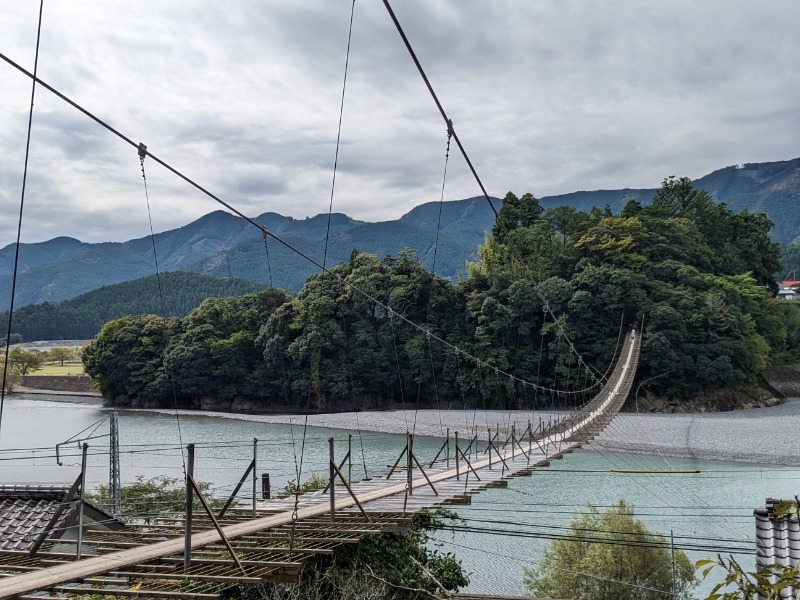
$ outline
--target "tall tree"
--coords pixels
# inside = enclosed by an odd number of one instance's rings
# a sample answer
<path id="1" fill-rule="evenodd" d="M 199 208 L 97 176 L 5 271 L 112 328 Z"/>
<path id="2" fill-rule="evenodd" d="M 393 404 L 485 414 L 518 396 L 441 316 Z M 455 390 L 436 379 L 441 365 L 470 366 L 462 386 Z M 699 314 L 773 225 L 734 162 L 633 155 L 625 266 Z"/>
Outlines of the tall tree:
<path id="1" fill-rule="evenodd" d="M 663 537 L 652 533 L 633 513 L 633 507 L 620 500 L 617 505 L 602 512 L 592 506 L 573 519 L 569 531 L 563 539 L 554 540 L 545 551 L 538 567 L 525 569 L 524 585 L 533 594 L 557 598 L 569 598 L 577 600 L 661 600 L 666 596 L 679 599 L 688 599 L 695 582 L 692 565 L 682 551 L 675 552 L 675 561 L 673 566 L 669 548 Z"/>

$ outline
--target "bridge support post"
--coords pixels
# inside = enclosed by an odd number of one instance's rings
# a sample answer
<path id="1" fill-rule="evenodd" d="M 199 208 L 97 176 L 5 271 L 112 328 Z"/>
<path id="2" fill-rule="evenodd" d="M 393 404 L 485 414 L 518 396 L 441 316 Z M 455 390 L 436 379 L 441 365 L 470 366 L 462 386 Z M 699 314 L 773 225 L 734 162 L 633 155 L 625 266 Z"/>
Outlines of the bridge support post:
<path id="1" fill-rule="evenodd" d="M 348 484 L 352 484 L 352 434 L 348 434 L 348 475 L 347 480 Z"/>
<path id="2" fill-rule="evenodd" d="M 487 446 L 488 458 L 488 469 L 491 470 L 492 468 L 492 456 L 491 451 L 492 443 L 491 428 L 487 428 L 488 442 Z"/>
<path id="3" fill-rule="evenodd" d="M 459 458 L 458 454 L 459 450 L 458 431 L 454 431 L 455 447 L 455 458 L 456 478 L 457 482 L 460 478 L 459 465 Z"/>
<path id="4" fill-rule="evenodd" d="M 446 433 L 446 465 L 449 470 L 450 464 L 450 429 L 448 426 Z"/>
<path id="5" fill-rule="evenodd" d="M 530 419 L 528 421 L 528 426 L 526 432 L 527 430 L 529 441 L 529 447 L 528 451 L 530 456 L 530 454 L 532 450 L 532 436 L 533 438 L 531 426 L 532 427 Z"/>
<path id="6" fill-rule="evenodd" d="M 253 459 L 252 482 L 252 517 L 255 518 L 256 516 L 257 490 L 257 474 L 256 470 L 257 452 L 257 445 L 258 441 L 256 437 L 253 440 Z"/>
<path id="7" fill-rule="evenodd" d="M 407 437 L 407 473 L 406 471 L 408 494 L 409 496 L 413 494 L 413 456 L 412 458 L 413 450 L 413 434 L 408 432 Z"/>
<path id="8" fill-rule="evenodd" d="M 330 506 L 330 513 L 331 521 L 335 521 L 335 494 L 334 483 L 335 473 L 334 450 L 334 438 L 330 437 L 329 440 L 329 482 L 328 486 L 329 490 Z"/>
<path id="9" fill-rule="evenodd" d="M 87 462 L 88 444 L 84 443 L 82 446 L 82 455 L 81 478 L 79 501 L 79 518 L 77 536 L 77 544 L 76 559 L 80 561 L 82 553 L 82 546 L 85 503 L 84 505 Z"/>
<path id="10" fill-rule="evenodd" d="M 512 461 L 515 457 L 515 445 L 516 441 L 515 430 L 515 423 L 512 423 L 511 431 L 511 435 L 512 455 L 511 454 Z"/>
<path id="11" fill-rule="evenodd" d="M 262 500 L 269 500 L 271 495 L 270 490 L 270 478 L 269 473 L 262 473 L 261 479 L 262 483 Z"/>
<path id="12" fill-rule="evenodd" d="M 191 554 L 192 520 L 192 511 L 193 489 L 191 483 L 191 477 L 193 476 L 194 460 L 194 444 L 187 444 L 187 457 L 186 498 L 185 529 L 184 542 L 184 572 L 188 572 L 190 566 Z"/>

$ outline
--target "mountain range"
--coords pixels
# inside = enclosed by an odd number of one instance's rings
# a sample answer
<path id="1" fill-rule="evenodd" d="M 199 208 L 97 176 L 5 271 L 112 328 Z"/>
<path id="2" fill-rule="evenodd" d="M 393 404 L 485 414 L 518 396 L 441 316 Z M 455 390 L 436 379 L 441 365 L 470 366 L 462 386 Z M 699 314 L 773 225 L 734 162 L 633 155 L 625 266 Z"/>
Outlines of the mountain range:
<path id="1" fill-rule="evenodd" d="M 287 243 L 317 261 L 333 265 L 348 259 L 354 249 L 379 255 L 396 254 L 405 247 L 415 249 L 422 264 L 431 269 L 435 262 L 437 275 L 454 279 L 464 269 L 465 261 L 476 259 L 476 249 L 494 223 L 494 216 L 483 197 L 419 205 L 397 220 L 374 223 L 359 221 L 339 213 L 331 214 L 331 234 L 325 256 L 325 235 L 329 215 L 297 219 L 269 212 L 253 218 Z M 227 278 L 241 278 L 298 291 L 307 277 L 320 269 L 293 251 L 270 238 L 265 245 L 262 233 L 240 218 L 218 210 L 180 228 L 154 235 L 159 267 L 163 271 L 186 271 Z M 155 271 L 152 242 L 149 236 L 120 243 L 85 243 L 70 237 L 60 237 L 42 243 L 21 244 L 15 306 L 66 300 L 100 287 L 152 275 Z M 716 200 L 737 211 L 765 212 L 774 221 L 773 240 L 784 243 L 800 242 L 800 158 L 786 161 L 728 166 L 694 181 L 694 185 L 711 193 Z M 648 204 L 658 188 L 583 191 L 539 199 L 545 209 L 567 204 L 581 210 L 608 206 L 617 214 L 630 198 Z M 0 249 L 0 310 L 8 309 L 15 248 L 13 244 Z M 436 243 L 440 209 L 441 220 Z"/>

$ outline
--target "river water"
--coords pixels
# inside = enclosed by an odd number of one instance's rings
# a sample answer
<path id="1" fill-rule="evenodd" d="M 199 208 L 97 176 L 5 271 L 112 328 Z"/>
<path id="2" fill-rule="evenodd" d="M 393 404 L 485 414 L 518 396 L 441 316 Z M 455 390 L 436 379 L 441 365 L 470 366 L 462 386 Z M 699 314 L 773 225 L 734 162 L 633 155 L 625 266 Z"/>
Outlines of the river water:
<path id="1" fill-rule="evenodd" d="M 472 505 L 455 507 L 468 531 L 438 531 L 431 543 L 441 544 L 441 551 L 455 552 L 473 579 L 466 591 L 523 595 L 523 568 L 536 565 L 551 536 L 563 533 L 573 515 L 589 503 L 604 508 L 622 498 L 636 507 L 636 513 L 652 529 L 667 535 L 673 533 L 676 547 L 686 547 L 691 561 L 732 551 L 747 568 L 753 566 L 754 536 L 753 508 L 763 507 L 765 497 L 791 498 L 800 491 L 800 470 L 797 466 L 649 456 L 589 447 L 535 471 L 532 477 L 510 479 L 508 489 L 486 490 L 473 497 Z M 352 477 L 384 473 L 403 451 L 404 435 L 311 427 L 304 430 L 304 417 L 285 418 L 289 423 L 269 423 L 201 415 L 174 415 L 140 411 L 119 411 L 122 482 L 159 475 L 182 479 L 183 447 L 190 442 L 196 445 L 195 472 L 197 480 L 211 482 L 215 497 L 226 497 L 252 459 L 254 437 L 258 439 L 258 473 L 269 472 L 274 493 L 282 489 L 302 465 L 301 480 L 327 472 L 328 438 L 334 437 L 336 458 L 344 457 L 350 442 L 353 449 Z M 60 466 L 56 461 L 55 445 L 73 438 L 90 437 L 87 479 L 89 489 L 108 482 L 108 410 L 97 404 L 76 404 L 15 395 L 6 399 L 0 433 L 0 480 L 6 483 L 72 483 L 79 473 L 81 454 L 77 440 L 59 446 Z M 431 459 L 440 447 L 442 439 L 418 436 L 414 443 L 417 455 Z M 644 471 L 695 470 L 699 473 L 644 473 Z M 363 413 L 362 422 L 369 422 L 370 416 Z M 699 588 L 698 594 L 708 590 L 708 585 Z"/>

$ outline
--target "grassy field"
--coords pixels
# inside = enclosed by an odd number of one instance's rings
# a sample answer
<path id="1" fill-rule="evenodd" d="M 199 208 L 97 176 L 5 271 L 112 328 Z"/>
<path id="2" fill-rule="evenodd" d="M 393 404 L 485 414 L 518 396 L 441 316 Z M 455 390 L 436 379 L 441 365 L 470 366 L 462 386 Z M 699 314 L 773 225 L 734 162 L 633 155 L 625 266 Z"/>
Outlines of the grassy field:
<path id="1" fill-rule="evenodd" d="M 77 363 L 65 363 L 63 366 L 59 364 L 46 364 L 40 369 L 30 374 L 33 375 L 84 375 L 83 364 L 79 362 Z"/>

